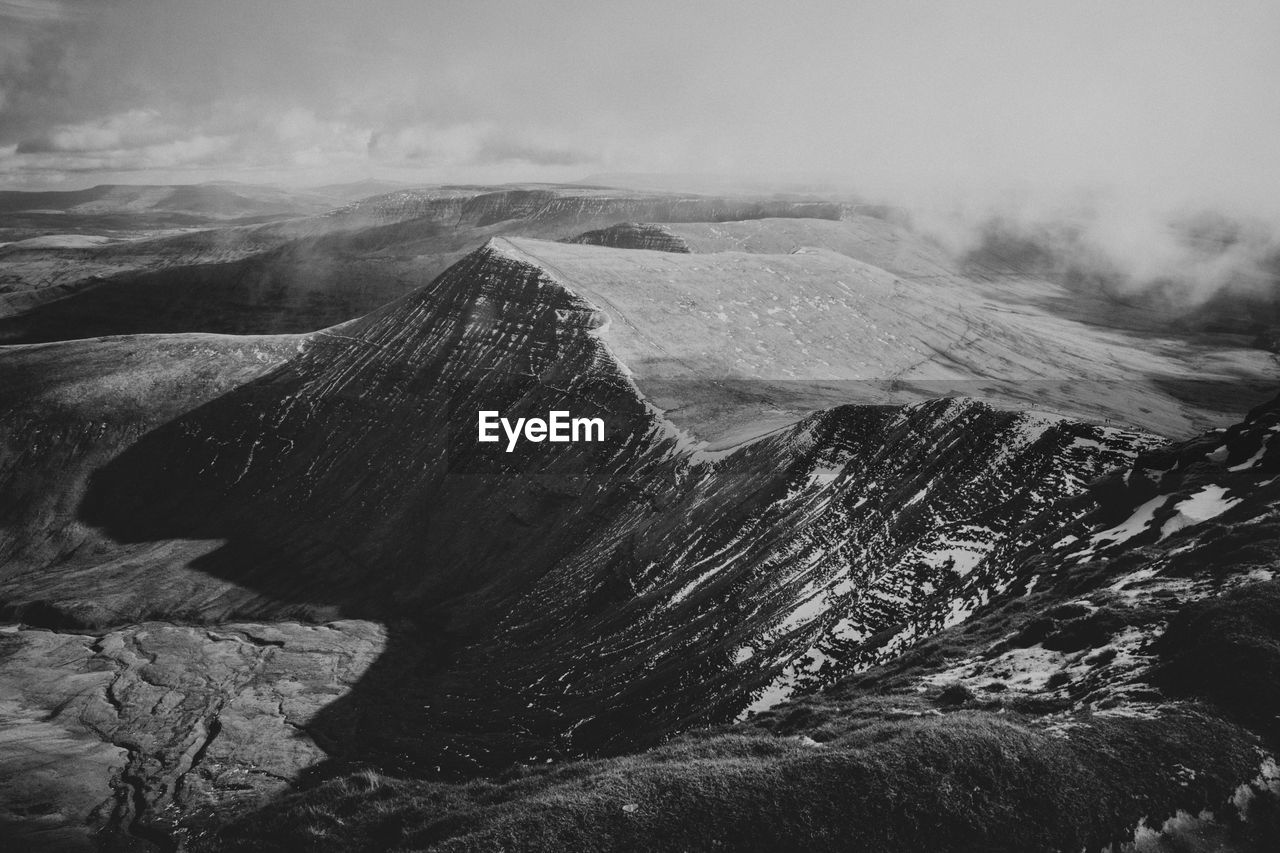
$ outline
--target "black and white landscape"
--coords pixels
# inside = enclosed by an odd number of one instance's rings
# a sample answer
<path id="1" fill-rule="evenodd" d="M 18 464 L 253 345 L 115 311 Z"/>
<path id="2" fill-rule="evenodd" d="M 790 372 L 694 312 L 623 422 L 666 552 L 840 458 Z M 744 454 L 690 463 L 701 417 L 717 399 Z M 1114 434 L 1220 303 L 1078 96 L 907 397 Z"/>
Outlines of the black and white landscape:
<path id="1" fill-rule="evenodd" d="M 966 3 L 618 8 L 597 4 L 206 4 L 0 2 L 0 763 L 0 849 L 19 851 L 1271 851 L 1280 847 L 1280 189 L 1271 147 L 1280 129 L 1272 5 Z M 603 423 L 603 435 L 552 441 L 510 425 L 559 413 Z M 508 421 L 482 442 L 485 411 Z"/>

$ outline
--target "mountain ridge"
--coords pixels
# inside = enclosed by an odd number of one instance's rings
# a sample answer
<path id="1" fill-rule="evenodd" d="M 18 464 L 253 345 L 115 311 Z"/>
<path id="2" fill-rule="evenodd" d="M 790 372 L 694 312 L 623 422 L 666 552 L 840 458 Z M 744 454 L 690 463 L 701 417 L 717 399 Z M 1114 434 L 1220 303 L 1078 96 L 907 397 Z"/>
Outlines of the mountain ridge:
<path id="1" fill-rule="evenodd" d="M 1027 548 L 1010 584 L 949 630 L 928 629 L 891 656 L 737 725 L 690 732 L 643 752 L 552 767 L 529 765 L 481 784 L 457 787 L 358 773 L 291 796 L 217 833 L 217 844 L 245 850 L 278 850 L 304 837 L 369 849 L 371 833 L 415 849 L 480 850 L 512 841 L 534 851 L 581 845 L 646 850 L 685 848 L 872 850 L 1160 849 L 1199 845 L 1234 851 L 1265 851 L 1280 829 L 1280 772 L 1275 761 L 1274 675 L 1280 658 L 1274 566 L 1280 535 L 1275 510 L 1279 397 L 1231 429 L 1149 451 L 1073 501 L 1075 516 L 1061 532 L 1087 530 L 1094 544 L 1110 540 L 1112 554 L 1089 559 L 1084 540 L 1055 549 Z M 1134 527 L 1133 538 L 1162 533 L 1160 541 L 1134 549 L 1106 534 L 1117 515 L 1131 515 L 1150 485 L 1117 494 L 1112 486 L 1136 481 L 1135 471 L 1168 469 L 1182 472 L 1158 489 L 1167 503 L 1180 503 L 1211 479 L 1239 498 L 1215 519 L 1202 517 L 1163 536 L 1168 524 Z"/>
<path id="2" fill-rule="evenodd" d="M 646 377 L 616 355 L 618 317 L 525 254 L 557 246 L 496 239 L 432 283 L 362 318 L 307 335 L 260 339 L 263 358 L 229 338 L 148 337 L 20 347 L 31 366 L 69 350 L 96 356 L 111 370 L 139 347 L 215 345 L 212 357 L 247 360 L 230 385 L 170 405 L 171 419 L 68 448 L 58 440 L 70 424 L 94 424 L 110 394 L 84 396 L 73 389 L 93 378 L 76 371 L 36 392 L 29 416 L 39 428 L 46 399 L 59 401 L 50 442 L 17 442 L 25 450 L 0 464 L 6 492 L 44 494 L 41 512 L 3 518 L 7 565 L 0 592 L 6 617 L 34 626 L 101 637 L 147 632 L 165 660 L 208 660 L 217 636 L 268 620 L 386 626 L 381 653 L 322 707 L 308 704 L 306 735 L 332 772 L 356 759 L 420 777 L 467 778 L 525 761 L 614 753 L 656 743 L 673 732 L 763 709 L 809 687 L 852 635 L 882 632 L 916 612 L 905 592 L 920 584 L 944 585 L 1020 544 L 1026 523 L 1106 469 L 1158 440 L 1131 432 L 1000 410 L 976 401 L 940 399 L 907 406 L 843 406 L 799 417 L 750 441 L 712 450 L 692 442 L 650 397 Z M 274 690 L 240 675 L 191 712 L 211 738 L 209 765 L 185 770 L 186 743 L 160 721 L 144 722 L 130 701 L 156 701 L 146 689 L 110 713 L 175 748 L 129 770 L 149 806 L 102 819 L 109 832 L 179 834 L 166 815 L 176 808 L 194 822 L 204 805 L 250 796 L 227 768 L 243 768 L 244 735 L 221 710 L 242 690 Z M 593 445 L 524 445 L 511 455 L 477 446 L 471 417 L 479 407 L 517 414 L 561 409 L 610 419 L 610 441 Z M 77 667 L 108 667 L 124 681 L 152 678 L 143 663 L 76 652 Z M 46 695 L 19 683 L 24 702 L 52 713 Z M 362 627 L 331 634 L 338 650 L 362 641 Z M 160 382 L 126 408 L 150 411 L 147 395 L 170 393 Z M 93 739 L 73 717 L 54 714 L 59 726 Z M 273 772 L 298 772 L 293 758 L 272 756 Z M 598 259 L 636 252 L 574 246 Z M 249 785 L 260 796 L 279 790 L 279 779 Z M 171 785 L 193 773 L 189 797 Z M 284 648 L 307 636 L 289 630 Z M 35 642 L 22 628 L 13 642 Z"/>

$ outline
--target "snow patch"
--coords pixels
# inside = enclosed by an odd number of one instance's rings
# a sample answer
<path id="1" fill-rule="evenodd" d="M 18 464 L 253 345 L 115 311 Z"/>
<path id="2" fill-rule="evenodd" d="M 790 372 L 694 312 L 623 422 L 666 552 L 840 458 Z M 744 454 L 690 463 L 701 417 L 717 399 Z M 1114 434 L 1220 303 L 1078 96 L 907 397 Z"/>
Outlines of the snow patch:
<path id="1" fill-rule="evenodd" d="M 1177 503 L 1174 507 L 1175 514 L 1165 522 L 1161 530 L 1161 541 L 1182 529 L 1202 523 L 1223 514 L 1241 502 L 1241 498 L 1226 498 L 1227 488 L 1215 485 L 1208 485 L 1188 498 Z"/>
<path id="2" fill-rule="evenodd" d="M 1095 534 L 1091 538 L 1085 554 L 1090 554 L 1099 546 L 1108 547 L 1123 543 L 1146 531 L 1153 520 L 1157 510 L 1169 500 L 1168 495 L 1158 495 L 1135 509 L 1128 519 L 1113 527 Z"/>
<path id="3" fill-rule="evenodd" d="M 1243 462 L 1233 466 L 1228 467 L 1228 472 L 1240 472 L 1254 467 L 1265 455 L 1268 449 L 1269 444 L 1269 440 L 1263 442 L 1257 451 L 1248 459 Z"/>
<path id="4" fill-rule="evenodd" d="M 842 465 L 818 465 L 810 473 L 808 483 L 808 487 L 819 486 L 825 487 L 835 481 L 838 476 L 843 469 Z"/>

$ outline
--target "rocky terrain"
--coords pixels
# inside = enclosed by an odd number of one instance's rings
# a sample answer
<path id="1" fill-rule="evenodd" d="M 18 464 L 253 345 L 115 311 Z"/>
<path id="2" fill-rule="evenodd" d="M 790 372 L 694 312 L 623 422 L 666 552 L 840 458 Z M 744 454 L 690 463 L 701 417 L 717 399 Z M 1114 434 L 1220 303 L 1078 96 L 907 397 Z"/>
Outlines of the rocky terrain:
<path id="1" fill-rule="evenodd" d="M 861 663 L 820 691 L 724 727 L 709 727 L 627 757 L 551 766 L 521 766 L 503 776 L 460 786 L 355 773 L 293 795 L 197 844 L 199 849 L 275 850 L 294 845 L 358 849 L 487 850 L 516 844 L 520 849 L 949 850 L 1268 850 L 1280 833 L 1280 770 L 1276 763 L 1276 674 L 1280 659 L 1280 597 L 1274 576 L 1277 542 L 1276 495 L 1280 401 L 1259 409 L 1240 425 L 1143 454 L 1071 504 L 1079 514 L 1035 543 L 948 629 L 925 628 L 880 666 Z"/>
<path id="2" fill-rule="evenodd" d="M 102 279 L 10 315 L 0 359 L 0 682 L 0 829 L 31 849 L 179 849 L 204 846 L 592 849 L 918 849 L 929 831 L 966 850 L 1002 837 L 1007 849 L 1097 849 L 1187 817 L 1239 836 L 1239 815 L 1266 813 L 1271 722 L 1205 667 L 1197 636 L 1257 650 L 1241 678 L 1267 672 L 1273 407 L 1188 445 L 1169 440 L 1238 421 L 1249 405 L 1273 394 L 1274 355 L 1232 335 L 1187 338 L 1101 313 L 1052 282 L 1008 273 L 983 277 L 899 226 L 830 203 L 621 194 L 600 189 L 458 187 L 390 193 L 321 215 L 85 251 L 131 264 L 175 250 L 163 269 Z M 474 441 L 478 409 L 533 416 L 558 408 L 607 421 L 605 442 L 499 448 Z M 1256 600 L 1259 639 L 1220 636 L 1220 609 L 1240 595 Z M 201 262 L 221 244 L 238 260 Z M 1244 551 L 1222 564 L 1223 536 Z M 706 821 L 670 819 L 715 805 Z M 25 278 L 27 293 L 60 286 Z"/>

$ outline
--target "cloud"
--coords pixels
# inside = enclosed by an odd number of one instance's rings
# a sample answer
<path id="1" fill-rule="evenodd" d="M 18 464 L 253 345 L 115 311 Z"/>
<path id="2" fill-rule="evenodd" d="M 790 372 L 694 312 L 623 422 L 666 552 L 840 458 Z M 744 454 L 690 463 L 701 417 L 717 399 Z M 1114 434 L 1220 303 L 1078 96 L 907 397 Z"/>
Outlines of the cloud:
<path id="1" fill-rule="evenodd" d="M 482 164 L 520 162 L 538 166 L 584 166 L 595 162 L 595 158 L 588 154 L 570 147 L 553 144 L 540 144 L 534 141 L 523 141 L 513 134 L 495 133 L 485 140 L 473 158 L 473 162 Z"/>
<path id="2" fill-rule="evenodd" d="M 141 148 L 170 138 L 179 131 L 164 123 L 156 110 L 138 109 L 83 123 L 56 127 L 43 136 L 18 142 L 17 154 L 66 153 L 92 153 L 110 150 Z"/>
<path id="3" fill-rule="evenodd" d="M 40 136 L 53 125 L 81 120 L 87 116 L 78 95 L 81 75 L 73 68 L 76 46 L 90 27 L 89 8 L 104 9 L 114 4 L 106 1 L 98 7 L 77 3 L 30 0 L 26 2 L 0 2 L 0 147 L 14 144 L 26 138 Z"/>
<path id="4" fill-rule="evenodd" d="M 16 173 L 47 174 L 60 171 L 70 173 L 121 172 L 137 172 L 160 169 L 168 170 L 213 165 L 228 161 L 227 153 L 234 149 L 235 141 L 225 137 L 195 136 L 127 148 L 102 148 L 89 151 L 76 151 L 69 153 L 57 150 L 34 152 L 22 152 L 15 146 L 14 155 L 0 158 L 0 169 Z"/>
<path id="5" fill-rule="evenodd" d="M 439 125 L 424 123 L 392 129 L 374 130 L 369 134 L 367 149 L 370 157 L 381 162 L 396 165 L 421 164 L 433 166 L 486 166 L 517 163 L 553 167 L 586 166 L 597 162 L 596 157 L 537 133 L 521 136 L 519 131 L 504 129 L 489 122 Z"/>
<path id="6" fill-rule="evenodd" d="M 105 161 L 150 180 L 171 167 L 242 179 L 302 180 L 378 175 L 419 180 L 560 179 L 597 171 L 709 173 L 758 181 L 802 175 L 869 196 L 926 208 L 963 202 L 975 207 L 1022 191 L 1048 200 L 1085 188 L 1109 190 L 1133 209 L 1166 212 L 1200 204 L 1280 218 L 1280 166 L 1271 150 L 1280 130 L 1280 57 L 1270 35 L 1280 29 L 1280 6 L 1272 0 L 1240 0 L 1229 8 L 1187 0 L 1086 4 L 1056 0 L 973 0 L 944 4 L 907 0 L 685 3 L 657 0 L 642 6 L 554 0 L 534 4 L 509 0 L 378 0 L 358 5 L 325 0 L 195 2 L 191 0 L 28 1 L 0 3 L 0 152 L 0 180 L 34 182 L 64 168 L 85 176 Z"/>
<path id="7" fill-rule="evenodd" d="M 1280 229 L 1274 221 L 1242 215 L 1234 216 L 1196 206 L 1171 208 L 1118 192 L 1059 194 L 1033 193 L 993 197 L 980 202 L 970 194 L 965 203 L 914 207 L 909 214 L 912 226 L 938 240 L 953 253 L 989 270 L 1012 268 L 1039 273 L 1086 290 L 1096 289 L 1124 299 L 1138 299 L 1172 314 L 1191 315 L 1213 300 L 1272 306 L 1280 304 Z"/>
<path id="8" fill-rule="evenodd" d="M 155 109 L 134 109 L 82 122 L 52 126 L 41 136 L 23 139 L 0 157 L 0 174 L 92 173 L 101 171 L 122 172 L 168 169 L 233 162 L 240 142 L 235 136 L 209 133 L 202 127 L 168 121 Z"/>
<path id="9" fill-rule="evenodd" d="M 82 5 L 52 0 L 3 0 L 0 4 L 0 18 L 10 25 L 17 24 L 46 24 L 61 23 L 81 17 L 85 11 Z"/>

